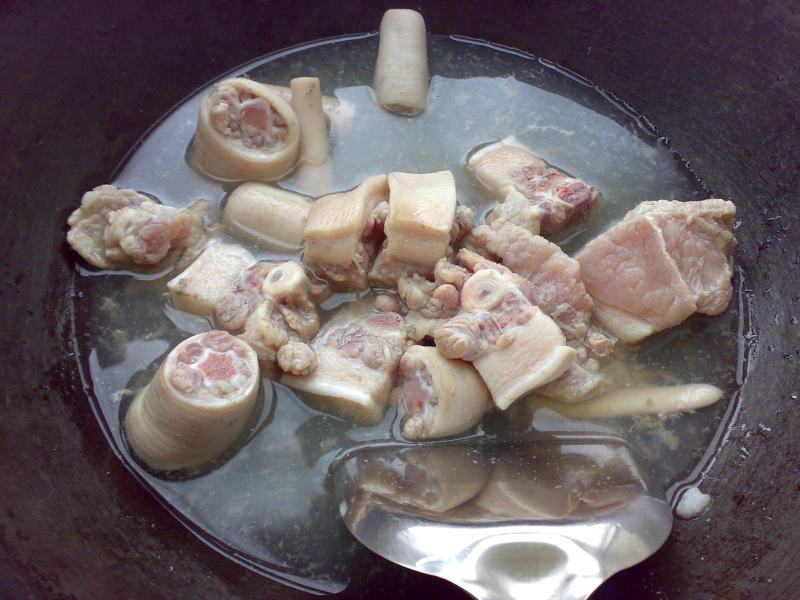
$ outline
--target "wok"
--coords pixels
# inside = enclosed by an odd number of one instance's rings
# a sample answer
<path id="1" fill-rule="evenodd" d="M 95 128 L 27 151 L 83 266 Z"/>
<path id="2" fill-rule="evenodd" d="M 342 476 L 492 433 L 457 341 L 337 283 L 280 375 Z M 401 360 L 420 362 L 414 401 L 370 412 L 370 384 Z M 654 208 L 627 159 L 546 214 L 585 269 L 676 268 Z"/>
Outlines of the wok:
<path id="1" fill-rule="evenodd" d="M 237 64 L 274 49 L 317 38 L 376 29 L 386 2 L 247 2 L 226 4 L 180 0 L 169 3 L 78 1 L 5 2 L 0 8 L 1 82 L 0 122 L 3 264 L 2 310 L 4 359 L 0 365 L 4 398 L 0 415 L 0 587 L 5 597 L 170 598 L 306 597 L 228 561 L 187 532 L 130 475 L 114 457 L 91 411 L 69 347 L 71 282 L 74 259 L 63 243 L 66 218 L 85 190 L 104 182 L 146 128 L 189 92 Z M 741 270 L 750 330 L 748 375 L 732 411 L 733 425 L 708 474 L 714 502 L 702 519 L 678 522 L 668 543 L 649 560 L 610 579 L 594 598 L 793 598 L 800 555 L 799 500 L 800 364 L 800 247 L 798 193 L 800 186 L 800 70 L 800 11 L 793 1 L 667 3 L 542 0 L 523 2 L 465 0 L 417 3 L 433 33 L 460 33 L 522 48 L 580 73 L 631 104 L 657 126 L 717 196 L 733 199 L 739 210 L 737 263 Z M 364 551 L 364 566 L 342 597 L 464 597 L 451 584 L 402 570 Z"/>

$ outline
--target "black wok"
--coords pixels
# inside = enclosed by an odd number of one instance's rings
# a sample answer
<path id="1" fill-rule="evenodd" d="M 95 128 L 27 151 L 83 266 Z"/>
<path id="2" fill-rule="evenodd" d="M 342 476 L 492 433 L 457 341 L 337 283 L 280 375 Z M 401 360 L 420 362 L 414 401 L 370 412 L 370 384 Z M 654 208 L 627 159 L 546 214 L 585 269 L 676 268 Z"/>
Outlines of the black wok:
<path id="1" fill-rule="evenodd" d="M 229 562 L 189 534 L 131 476 L 115 458 L 95 421 L 70 353 L 70 278 L 75 262 L 63 243 L 66 217 L 85 190 L 102 183 L 145 129 L 190 91 L 239 63 L 278 48 L 321 37 L 375 29 L 388 2 L 271 2 L 219 3 L 178 0 L 174 2 L 7 2 L 0 4 L 0 187 L 2 195 L 2 264 L 3 400 L 0 416 L 0 587 L 3 597 L 104 598 L 169 598 L 306 597 Z M 616 94 L 650 119 L 703 178 L 714 195 L 733 199 L 739 210 L 737 264 L 742 268 L 751 328 L 749 371 L 731 431 L 710 472 L 714 502 L 702 519 L 678 522 L 668 543 L 651 559 L 610 579 L 593 598 L 796 598 L 800 532 L 794 521 L 800 509 L 800 368 L 800 248 L 798 194 L 800 182 L 800 9 L 794 1 L 726 2 L 655 2 L 537 1 L 467 1 L 418 3 L 432 32 L 464 34 L 522 48 L 566 66 Z M 444 582 L 404 571 L 364 552 L 365 565 L 343 597 L 462 597 L 462 593 Z"/>

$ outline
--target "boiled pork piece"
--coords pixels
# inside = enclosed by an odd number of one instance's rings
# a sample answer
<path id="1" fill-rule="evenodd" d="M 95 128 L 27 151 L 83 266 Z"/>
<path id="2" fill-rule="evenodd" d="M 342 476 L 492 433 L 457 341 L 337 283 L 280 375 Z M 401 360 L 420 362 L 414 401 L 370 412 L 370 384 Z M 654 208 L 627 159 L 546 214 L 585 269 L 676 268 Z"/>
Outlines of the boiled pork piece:
<path id="1" fill-rule="evenodd" d="M 243 333 L 240 337 L 254 349 L 265 372 L 273 374 L 276 363 L 282 370 L 296 374 L 307 375 L 316 367 L 316 358 L 307 343 L 319 332 L 320 322 L 316 307 L 311 297 L 312 285 L 303 266 L 297 261 L 289 261 L 277 265 L 270 269 L 263 281 L 261 290 L 263 301 L 246 320 Z M 282 349 L 291 343 L 290 349 Z"/>
<path id="2" fill-rule="evenodd" d="M 629 213 L 624 220 L 587 244 L 577 257 L 587 290 L 594 297 L 594 317 L 609 331 L 628 343 L 635 343 L 659 331 L 677 325 L 698 310 L 706 314 L 719 314 L 728 306 L 732 292 L 730 278 L 733 273 L 728 258 L 736 242 L 728 228 L 732 223 L 735 209 L 731 203 L 715 200 L 691 202 L 650 203 Z"/>
<path id="3" fill-rule="evenodd" d="M 215 324 L 219 328 L 235 334 L 242 332 L 248 317 L 264 302 L 264 295 L 262 289 L 263 283 L 270 271 L 281 263 L 266 261 L 258 261 L 243 271 L 234 290 L 222 294 L 215 302 L 213 314 Z"/>
<path id="4" fill-rule="evenodd" d="M 504 218 L 526 228 L 534 234 L 550 235 L 580 220 L 599 202 L 600 196 L 598 191 L 579 179 L 573 178 L 550 166 L 513 138 L 510 137 L 475 152 L 468 160 L 468 168 L 477 181 L 487 189 L 500 203 L 487 218 L 490 222 L 497 218 Z"/>
<path id="5" fill-rule="evenodd" d="M 136 455 L 153 469 L 170 470 L 200 466 L 221 454 L 240 436 L 255 406 L 260 379 L 256 354 L 244 343 L 223 331 L 212 331 L 191 337 L 177 345 L 167 356 L 151 381 L 135 398 L 125 417 L 125 427 L 128 439 Z"/>
<path id="6" fill-rule="evenodd" d="M 102 185 L 84 194 L 80 207 L 71 214 L 68 220 L 67 240 L 71 247 L 91 265 L 106 269 L 127 269 L 158 268 L 173 264 L 182 266 L 197 256 L 207 241 L 207 234 L 202 213 L 206 205 L 200 204 L 191 209 L 183 208 L 179 209 L 159 204 L 132 189 L 120 189 L 110 185 Z"/>
<path id="7" fill-rule="evenodd" d="M 304 230 L 305 246 L 304 261 L 317 275 L 327 280 L 340 291 L 359 291 L 367 287 L 367 273 L 378 248 L 388 207 L 385 202 L 388 198 L 388 180 L 385 174 L 368 178 L 352 191 L 324 196 L 312 204 Z"/>
<path id="8" fill-rule="evenodd" d="M 200 315 L 212 315 L 219 300 L 237 289 L 243 272 L 255 262 L 251 253 L 238 245 L 214 242 L 208 245 L 201 255 L 183 272 L 168 282 L 167 287 L 171 295 L 174 306 L 180 310 Z"/>
<path id="9" fill-rule="evenodd" d="M 655 222 L 660 229 L 668 252 L 675 262 L 684 280 L 693 291 L 698 312 L 709 315 L 718 315 L 725 311 L 732 296 L 732 269 L 730 256 L 736 244 L 735 238 L 731 232 L 736 212 L 735 206 L 731 202 L 719 199 L 710 199 L 697 202 L 662 201 L 644 202 L 625 216 L 626 221 L 643 215 Z"/>
<path id="10" fill-rule="evenodd" d="M 388 110 L 399 114 L 413 115 L 423 112 L 427 107 L 428 81 L 427 40 L 425 23 L 421 13 L 408 9 L 390 9 L 384 14 L 381 23 L 378 55 L 375 68 L 373 85 L 378 102 Z"/>
<path id="11" fill-rule="evenodd" d="M 317 357 L 319 365 L 310 376 L 283 375 L 280 382 L 299 391 L 321 408 L 361 423 L 372 424 L 379 422 L 386 411 L 390 392 L 393 386 L 398 364 L 407 345 L 402 316 L 393 312 L 375 313 L 365 300 L 343 309 L 324 326 L 311 345 Z"/>
<path id="12" fill-rule="evenodd" d="M 300 152 L 301 160 L 311 165 L 321 165 L 329 161 L 329 133 L 322 102 L 319 79 L 315 77 L 302 77 L 292 79 L 290 83 L 291 95 L 291 103 L 300 124 Z"/>
<path id="13" fill-rule="evenodd" d="M 197 127 L 192 149 L 192 159 L 197 167 L 206 174 L 225 180 L 272 180 L 280 178 L 291 170 L 298 159 L 300 132 L 298 120 L 290 105 L 279 95 L 262 84 L 243 78 L 232 78 L 214 85 L 204 98 L 199 109 Z"/>
<path id="14" fill-rule="evenodd" d="M 466 282 L 461 290 L 461 312 L 434 333 L 436 347 L 447 358 L 458 358 L 472 362 L 487 385 L 496 406 L 503 411 L 520 397 L 562 375 L 574 363 L 577 352 L 567 345 L 564 335 L 553 320 L 528 301 L 525 294 L 526 281 L 498 264 L 497 269 L 485 268 L 476 271 Z"/>
<path id="15" fill-rule="evenodd" d="M 461 211 L 462 219 L 456 226 L 456 194 L 454 178 L 450 170 L 426 174 L 390 173 L 388 178 L 389 192 L 389 210 L 384 226 L 386 241 L 369 274 L 371 283 L 385 287 L 394 287 L 400 275 L 413 273 L 430 274 L 438 260 L 446 256 L 456 227 L 455 235 L 460 236 L 471 218 L 471 212 Z"/>
<path id="16" fill-rule="evenodd" d="M 473 366 L 467 362 L 445 358 L 435 347 L 414 345 L 407 349 L 400 361 L 399 378 L 397 390 L 398 402 L 404 407 L 407 417 L 403 426 L 403 436 L 413 440 L 430 439 L 458 434 L 470 429 L 479 423 L 491 405 L 491 397 L 483 381 Z"/>
<path id="17" fill-rule="evenodd" d="M 271 185 L 255 182 L 247 182 L 238 186 L 227 198 L 221 220 L 232 234 L 270 250 L 281 252 L 295 252 L 303 245 L 303 232 L 312 202 L 308 197 L 278 188 Z"/>

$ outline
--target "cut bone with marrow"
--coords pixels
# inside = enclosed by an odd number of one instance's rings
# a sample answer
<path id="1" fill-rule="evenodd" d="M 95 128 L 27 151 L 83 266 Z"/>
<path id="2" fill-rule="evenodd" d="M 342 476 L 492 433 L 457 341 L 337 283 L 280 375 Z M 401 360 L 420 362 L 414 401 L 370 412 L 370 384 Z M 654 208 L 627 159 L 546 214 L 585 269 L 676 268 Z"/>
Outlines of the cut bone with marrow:
<path id="1" fill-rule="evenodd" d="M 292 169 L 298 159 L 300 132 L 298 120 L 290 105 L 280 96 L 262 84 L 243 78 L 233 78 L 214 85 L 204 98 L 200 106 L 196 131 L 192 151 L 192 159 L 201 171 L 219 179 L 228 180 L 271 180 L 278 179 Z"/>
<path id="2" fill-rule="evenodd" d="M 421 14 L 415 11 L 406 9 L 391 9 L 386 11 L 381 21 L 379 47 L 375 69 L 373 85 L 378 102 L 389 111 L 407 115 L 415 115 L 425 111 L 427 104 L 429 74 L 427 56 L 427 42 L 425 22 Z"/>
<path id="3" fill-rule="evenodd" d="M 468 168 L 478 182 L 486 188 L 500 203 L 486 218 L 489 222 L 501 217 L 526 228 L 534 234 L 550 235 L 582 219 L 601 200 L 598 191 L 579 179 L 573 178 L 550 166 L 512 137 L 490 145 L 473 154 L 468 161 Z"/>
<path id="4" fill-rule="evenodd" d="M 184 340 L 169 353 L 148 385 L 136 396 L 125 418 L 127 437 L 136 455 L 153 469 L 170 470 L 200 466 L 221 454 L 240 436 L 255 406 L 260 379 L 257 359 L 253 351 L 244 343 L 225 332 L 211 331 Z"/>
<path id="5" fill-rule="evenodd" d="M 180 310 L 200 315 L 212 315 L 218 302 L 224 297 L 237 290 L 243 272 L 255 262 L 253 255 L 245 249 L 237 245 L 217 243 L 211 243 L 195 261 L 183 272 L 168 282 L 167 287 L 170 293 L 175 307 Z"/>
<path id="6" fill-rule="evenodd" d="M 696 311 L 719 315 L 727 306 L 732 295 L 730 255 L 735 245 L 735 239 L 729 230 L 736 208 L 729 202 L 713 199 L 707 201 L 650 203 L 629 213 L 623 221 L 588 243 L 576 258 L 580 261 L 582 277 L 594 301 L 594 317 L 609 331 L 627 343 L 635 343 L 657 332 L 679 324 Z"/>
<path id="7" fill-rule="evenodd" d="M 385 201 L 388 197 L 388 181 L 385 174 L 368 178 L 352 191 L 324 196 L 313 203 L 304 230 L 305 245 L 304 261 L 317 275 L 324 278 L 340 291 L 359 291 L 367 287 L 367 274 L 379 246 L 383 225 Z"/>
<path id="8" fill-rule="evenodd" d="M 102 185 L 84 194 L 80 207 L 69 216 L 67 239 L 70 246 L 90 264 L 98 268 L 113 269 L 128 269 L 157 268 L 173 264 L 179 267 L 190 261 L 201 251 L 207 240 L 207 234 L 202 213 L 202 204 L 195 209 L 175 208 L 159 204 L 132 189 L 119 189 L 110 185 Z"/>
<path id="9" fill-rule="evenodd" d="M 365 424 L 375 424 L 383 418 L 399 361 L 407 345 L 402 316 L 395 313 L 376 313 L 363 301 L 342 310 L 324 326 L 311 345 L 318 359 L 318 366 L 310 376 L 283 375 L 280 382 L 301 392 L 322 409 Z"/>
<path id="10" fill-rule="evenodd" d="M 229 195 L 222 213 L 222 220 L 229 232 L 238 237 L 267 249 L 279 252 L 295 252 L 302 246 L 304 229 L 312 203 L 308 197 L 278 188 L 271 185 L 255 182 L 248 182 L 240 185 Z"/>
<path id="11" fill-rule="evenodd" d="M 265 372 L 273 375 L 276 364 L 284 371 L 301 375 L 310 374 L 316 367 L 316 358 L 307 343 L 319 332 L 320 322 L 316 307 L 311 297 L 312 285 L 303 266 L 295 261 L 289 261 L 275 266 L 268 272 L 262 283 L 262 302 L 246 320 L 243 334 L 239 337 L 254 349 Z"/>
<path id="12" fill-rule="evenodd" d="M 461 312 L 434 333 L 437 348 L 447 358 L 459 358 L 472 362 L 487 385 L 496 406 L 503 411 L 520 397 L 562 375 L 575 362 L 576 350 L 567 345 L 563 334 L 555 322 L 527 300 L 523 291 L 526 281 L 499 265 L 494 269 L 485 267 L 473 274 L 467 281 L 461 291 Z"/>
<path id="13" fill-rule="evenodd" d="M 483 381 L 473 366 L 464 361 L 445 358 L 436 348 L 416 345 L 410 347 L 401 358 L 397 394 L 399 403 L 404 407 L 407 417 L 403 427 L 403 436 L 413 440 L 429 439 L 459 434 L 477 425 L 491 406 L 491 397 Z"/>
<path id="14" fill-rule="evenodd" d="M 453 236 L 456 212 L 456 192 L 454 179 L 450 170 L 426 174 L 390 173 L 388 177 L 389 193 L 389 210 L 384 227 L 386 241 L 370 272 L 370 282 L 387 287 L 394 287 L 402 274 L 420 273 L 426 275 L 431 274 L 437 261 L 446 256 Z M 467 216 L 462 216 L 456 235 L 461 235 L 471 219 L 471 210 Z"/>

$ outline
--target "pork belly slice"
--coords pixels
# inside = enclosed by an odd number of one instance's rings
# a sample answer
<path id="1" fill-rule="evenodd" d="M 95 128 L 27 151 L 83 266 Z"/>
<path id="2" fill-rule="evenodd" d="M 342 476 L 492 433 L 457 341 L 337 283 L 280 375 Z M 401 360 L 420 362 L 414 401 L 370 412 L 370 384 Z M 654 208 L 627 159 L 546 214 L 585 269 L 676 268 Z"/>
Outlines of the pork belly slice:
<path id="1" fill-rule="evenodd" d="M 398 363 L 407 345 L 402 316 L 391 312 L 378 313 L 373 311 L 367 302 L 362 301 L 343 309 L 325 325 L 311 344 L 319 363 L 312 375 L 302 376 L 286 374 L 281 377 L 280 382 L 303 393 L 305 397 L 323 410 L 332 412 L 360 423 L 373 424 L 381 420 L 387 408 L 389 395 L 394 383 Z"/>
<path id="2" fill-rule="evenodd" d="M 695 202 L 665 201 L 646 202 L 627 214 L 625 219 L 633 219 L 639 216 L 647 216 L 660 228 L 668 252 L 675 262 L 683 278 L 694 294 L 698 312 L 709 315 L 718 315 L 725 311 L 732 296 L 732 266 L 729 258 L 737 242 L 731 231 L 735 215 L 735 206 L 731 202 L 718 199 L 711 199 Z"/>
<path id="3" fill-rule="evenodd" d="M 398 401 L 405 410 L 406 418 L 403 427 L 403 436 L 413 440 L 429 439 L 459 434 L 477 425 L 491 406 L 491 399 L 488 389 L 473 366 L 464 361 L 445 358 L 435 347 L 414 345 L 409 348 L 401 358 L 397 391 Z"/>
<path id="4" fill-rule="evenodd" d="M 110 185 L 101 185 L 84 194 L 80 207 L 69 216 L 67 239 L 70 246 L 90 264 L 98 268 L 115 269 L 151 270 L 174 264 L 180 269 L 196 257 L 202 250 L 207 240 L 207 234 L 202 213 L 207 205 L 203 201 L 190 208 L 176 208 L 163 205 L 131 189 L 120 189 Z"/>
<path id="5" fill-rule="evenodd" d="M 390 173 L 388 178 L 389 192 L 389 210 L 384 227 L 386 241 L 370 272 L 370 282 L 387 287 L 394 287 L 400 275 L 416 273 L 430 275 L 436 262 L 447 254 L 456 221 L 456 194 L 454 178 L 450 170 L 426 174 Z M 459 231 L 463 230 L 463 224 L 459 224 Z"/>
<path id="6" fill-rule="evenodd" d="M 389 195 L 388 180 L 384 174 L 367 178 L 355 190 L 324 196 L 313 203 L 304 228 L 305 247 L 304 262 L 319 276 L 327 280 L 340 291 L 359 291 L 367 287 L 367 274 L 380 244 L 385 217 L 388 207 L 385 203 Z"/>
<path id="7" fill-rule="evenodd" d="M 526 228 L 534 234 L 550 235 L 582 219 L 600 200 L 599 192 L 581 180 L 573 178 L 550 166 L 513 138 L 513 136 L 486 147 L 473 154 L 468 161 L 468 168 L 478 182 L 492 194 L 500 203 L 488 216 L 489 223 L 497 218 L 504 218 Z"/>
<path id="8" fill-rule="evenodd" d="M 528 301 L 523 291 L 527 281 L 499 265 L 492 269 L 485 258 L 482 267 L 468 279 L 461 290 L 461 311 L 433 333 L 437 348 L 447 358 L 458 358 L 472 362 L 486 384 L 497 407 L 504 410 L 520 397 L 560 376 L 573 364 L 577 354 L 575 349 L 566 345 L 565 337 L 556 323 Z"/>
<path id="9" fill-rule="evenodd" d="M 583 279 L 595 303 L 594 315 L 601 324 L 625 342 L 635 343 L 652 334 L 680 323 L 696 311 L 712 315 L 725 311 L 732 295 L 730 254 L 735 246 L 735 239 L 730 231 L 735 215 L 735 207 L 729 202 L 717 199 L 696 202 L 661 201 L 644 203 L 626 215 L 624 220 L 588 244 L 577 257 L 581 265 Z"/>
<path id="10" fill-rule="evenodd" d="M 237 245 L 214 242 L 208 245 L 201 255 L 183 272 L 169 281 L 167 285 L 174 305 L 177 309 L 200 315 L 212 315 L 219 300 L 237 289 L 243 272 L 255 262 L 253 255 L 245 249 Z"/>

